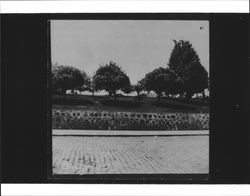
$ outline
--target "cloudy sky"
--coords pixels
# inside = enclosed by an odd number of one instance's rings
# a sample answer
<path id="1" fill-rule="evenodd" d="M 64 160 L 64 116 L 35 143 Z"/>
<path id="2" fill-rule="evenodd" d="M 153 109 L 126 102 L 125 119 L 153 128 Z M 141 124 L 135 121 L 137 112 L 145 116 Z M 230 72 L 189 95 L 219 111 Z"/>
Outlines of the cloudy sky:
<path id="1" fill-rule="evenodd" d="M 57 63 L 61 65 L 70 65 L 80 69 L 92 76 L 99 66 L 107 63 L 111 60 L 120 65 L 130 78 L 132 85 L 145 76 L 145 74 L 161 66 L 166 67 L 168 63 L 171 52 L 174 46 L 173 39 L 178 40 L 182 39 L 190 41 L 200 57 L 201 63 L 209 72 L 209 21 L 181 21 L 159 20 L 53 20 L 51 23 L 51 53 L 52 63 Z"/>

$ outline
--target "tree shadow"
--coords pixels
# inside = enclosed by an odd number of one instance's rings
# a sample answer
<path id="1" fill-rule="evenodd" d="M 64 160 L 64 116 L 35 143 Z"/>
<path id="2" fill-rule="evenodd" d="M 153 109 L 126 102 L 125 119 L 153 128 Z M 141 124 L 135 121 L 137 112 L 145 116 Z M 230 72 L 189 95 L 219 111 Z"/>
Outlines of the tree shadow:
<path id="1" fill-rule="evenodd" d="M 81 105 L 90 106 L 94 105 L 94 102 L 89 100 L 79 99 L 68 98 L 64 99 L 52 99 L 52 104 L 61 105 Z"/>
<path id="2" fill-rule="evenodd" d="M 188 99 L 173 98 L 169 98 L 167 99 L 172 100 L 180 103 L 187 104 L 191 104 L 199 106 L 208 106 L 209 104 L 209 98 L 201 99 L 194 98 L 192 99 L 186 100 Z"/>
<path id="3" fill-rule="evenodd" d="M 106 106 L 113 107 L 131 108 L 137 108 L 141 107 L 142 104 L 137 102 L 132 101 L 118 100 L 101 100 L 100 103 Z"/>
<path id="4" fill-rule="evenodd" d="M 182 110 L 194 110 L 197 108 L 190 106 L 174 103 L 160 102 L 159 103 L 155 102 L 152 102 L 152 105 L 159 107 L 167 108 L 171 109 Z"/>

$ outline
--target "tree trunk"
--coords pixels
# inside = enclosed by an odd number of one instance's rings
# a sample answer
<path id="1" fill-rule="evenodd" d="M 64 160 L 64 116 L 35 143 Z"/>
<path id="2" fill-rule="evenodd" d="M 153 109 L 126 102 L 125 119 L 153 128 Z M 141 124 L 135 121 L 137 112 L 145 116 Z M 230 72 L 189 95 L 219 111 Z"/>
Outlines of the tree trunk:
<path id="1" fill-rule="evenodd" d="M 158 93 L 157 100 L 158 105 L 160 102 L 161 95 L 159 94 Z"/>
<path id="2" fill-rule="evenodd" d="M 205 99 L 206 98 L 205 93 L 205 89 L 202 93 L 203 99 Z"/>
<path id="3" fill-rule="evenodd" d="M 140 94 L 137 90 L 137 101 L 139 104 L 140 100 Z"/>

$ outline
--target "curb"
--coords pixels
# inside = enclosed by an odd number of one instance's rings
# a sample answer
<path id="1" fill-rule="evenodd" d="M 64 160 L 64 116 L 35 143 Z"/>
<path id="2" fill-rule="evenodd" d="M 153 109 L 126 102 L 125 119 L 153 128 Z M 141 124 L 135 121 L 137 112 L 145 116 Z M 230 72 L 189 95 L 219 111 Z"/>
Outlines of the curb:
<path id="1" fill-rule="evenodd" d="M 111 130 L 113 131 L 105 130 L 65 130 L 56 129 L 52 130 L 52 136 L 81 136 L 88 137 L 97 136 L 108 137 L 112 136 L 113 137 L 118 136 L 131 137 L 150 136 L 194 136 L 209 135 L 209 130 L 192 130 L 172 131 L 133 131 L 121 130 L 117 131 Z"/>

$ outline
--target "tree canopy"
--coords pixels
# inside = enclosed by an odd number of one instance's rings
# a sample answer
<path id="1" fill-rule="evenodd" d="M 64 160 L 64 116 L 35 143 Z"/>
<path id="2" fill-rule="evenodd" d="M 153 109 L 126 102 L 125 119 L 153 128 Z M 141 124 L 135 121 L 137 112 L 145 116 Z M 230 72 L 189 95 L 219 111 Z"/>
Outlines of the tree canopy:
<path id="1" fill-rule="evenodd" d="M 110 63 L 103 66 L 100 66 L 96 72 L 93 78 L 93 81 L 96 89 L 99 90 L 104 90 L 108 92 L 110 96 L 114 96 L 116 98 L 117 91 L 120 90 L 121 90 L 129 86 L 130 86 L 130 82 L 129 78 L 123 70 L 114 62 L 110 61 Z"/>
<path id="2" fill-rule="evenodd" d="M 188 42 L 190 41 L 185 41 L 181 40 L 177 42 L 178 41 L 174 40 L 175 45 L 172 51 L 169 61 L 168 65 L 170 69 L 174 71 L 183 81 L 184 83 L 184 90 L 186 98 L 190 98 L 192 97 L 194 93 L 199 93 L 203 91 L 208 87 L 208 74 L 204 67 L 201 65 L 200 60 L 198 55 L 192 46 L 193 45 Z"/>
<path id="3" fill-rule="evenodd" d="M 87 83 L 87 76 L 85 72 L 82 72 L 76 68 L 70 66 L 54 65 L 52 67 L 52 78 L 51 76 L 52 82 L 52 91 L 54 92 L 58 92 L 64 95 L 65 95 L 67 90 L 72 90 L 70 91 L 79 90 L 84 85 Z"/>
<path id="4" fill-rule="evenodd" d="M 157 94 L 158 100 L 159 103 L 161 97 L 162 97 L 163 92 L 167 92 L 169 94 L 175 94 L 177 90 L 176 89 L 176 83 L 179 79 L 176 73 L 175 73 L 171 70 L 167 68 L 160 67 L 145 75 L 144 81 L 145 89 L 149 91 L 153 91 Z"/>

